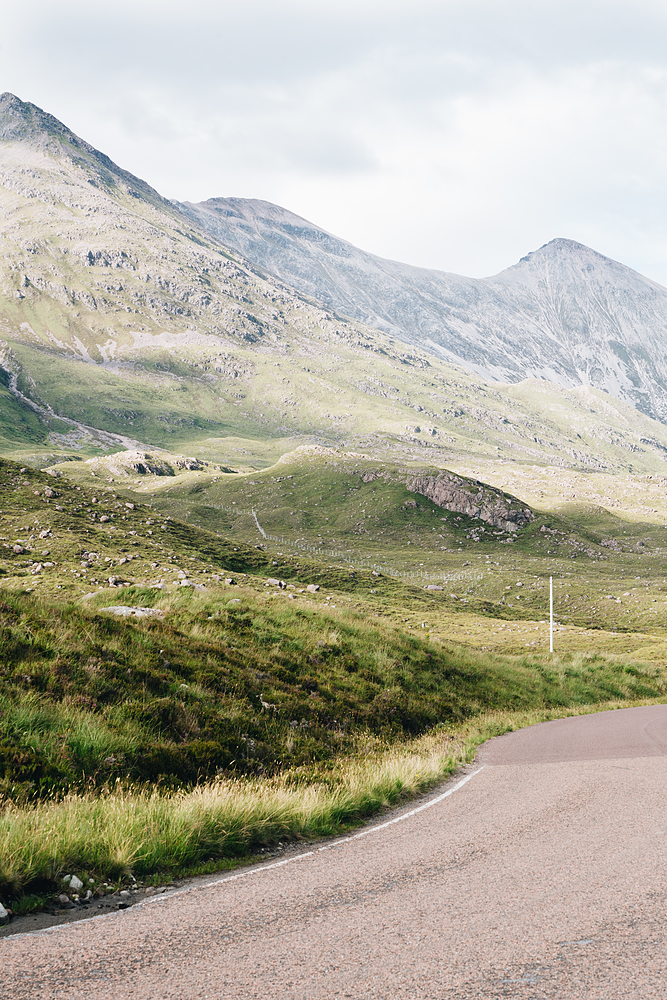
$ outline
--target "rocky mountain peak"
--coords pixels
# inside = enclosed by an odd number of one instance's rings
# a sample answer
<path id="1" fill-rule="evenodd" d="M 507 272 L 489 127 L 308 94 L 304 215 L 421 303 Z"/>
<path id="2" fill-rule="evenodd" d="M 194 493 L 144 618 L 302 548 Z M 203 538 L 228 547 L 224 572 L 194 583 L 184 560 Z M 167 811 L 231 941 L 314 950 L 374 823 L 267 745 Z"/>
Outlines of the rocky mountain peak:
<path id="1" fill-rule="evenodd" d="M 6 168 L 12 160 L 21 167 L 23 155 L 20 147 L 28 147 L 49 158 L 61 161 L 83 172 L 83 179 L 80 174 L 77 179 L 109 194 L 121 192 L 146 201 L 173 215 L 173 206 L 144 181 L 118 166 L 113 160 L 77 135 L 55 117 L 31 103 L 22 101 L 14 94 L 5 91 L 0 97 L 0 145 L 4 146 L 3 158 Z M 43 184 L 48 183 L 44 175 Z"/>
<path id="2" fill-rule="evenodd" d="M 631 269 L 587 246 L 576 241 L 560 237 L 552 240 L 524 256 L 515 264 L 504 270 L 500 274 L 512 273 L 518 270 L 542 270 L 546 268 L 558 268 L 581 269 L 590 275 L 591 269 L 609 268 L 622 270 L 631 272 Z"/>
<path id="3" fill-rule="evenodd" d="M 627 401 L 644 412 L 667 422 L 667 289 L 630 268 L 572 239 L 556 237 L 495 276 L 479 279 L 406 265 L 369 254 L 270 203 L 238 199 L 212 200 L 201 205 L 183 205 L 181 209 L 219 241 L 240 251 L 244 256 L 330 308 L 386 331 L 393 337 L 501 383 L 544 378 L 565 387 L 594 386 Z"/>
<path id="4" fill-rule="evenodd" d="M 515 264 L 486 281 L 493 283 L 533 285 L 536 281 L 553 287 L 562 286 L 562 291 L 567 290 L 567 294 L 575 294 L 577 288 L 586 288 L 590 294 L 595 285 L 613 285 L 635 295 L 664 290 L 661 286 L 621 263 L 581 243 L 566 238 L 555 238 L 522 258 Z"/>
<path id="5" fill-rule="evenodd" d="M 55 139 L 91 148 L 56 118 L 31 103 L 22 101 L 15 95 L 8 91 L 0 95 L 0 140 L 27 142 L 38 140 L 42 142 Z"/>

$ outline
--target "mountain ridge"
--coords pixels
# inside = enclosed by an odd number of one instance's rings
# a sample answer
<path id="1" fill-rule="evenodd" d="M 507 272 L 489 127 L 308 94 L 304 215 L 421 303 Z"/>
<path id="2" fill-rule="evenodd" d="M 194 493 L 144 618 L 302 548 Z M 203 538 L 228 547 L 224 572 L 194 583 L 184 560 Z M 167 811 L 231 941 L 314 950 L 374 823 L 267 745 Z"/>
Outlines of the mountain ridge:
<path id="1" fill-rule="evenodd" d="M 372 255 L 282 208 L 256 199 L 219 198 L 200 203 L 181 203 L 180 208 L 216 238 L 304 293 L 347 315 L 378 328 L 400 340 L 493 381 L 516 382 L 530 377 L 547 379 L 568 388 L 581 384 L 600 388 L 627 401 L 641 411 L 664 422 L 667 418 L 667 289 L 630 268 L 571 239 L 557 237 L 494 276 L 475 278 L 405 264 Z"/>
<path id="2" fill-rule="evenodd" d="M 107 190 L 116 186 L 122 186 L 126 194 L 136 197 L 140 196 L 158 204 L 167 211 L 172 208 L 172 203 L 161 195 L 145 181 L 116 164 L 110 157 L 80 137 L 55 117 L 32 103 L 23 101 L 11 92 L 5 92 L 0 95 L 0 142 L 29 144 L 36 150 L 56 156 L 65 154 L 78 168 L 94 169 L 99 183 Z"/>
<path id="3" fill-rule="evenodd" d="M 122 446 L 196 456 L 236 468 L 265 467 L 301 445 L 341 448 L 408 463 L 453 467 L 462 461 L 513 460 L 603 471 L 663 472 L 667 453 L 667 429 L 622 403 L 593 390 L 584 396 L 542 380 L 495 386 L 464 368 L 460 357 L 447 358 L 446 347 L 432 352 L 358 321 L 300 291 L 237 248 L 226 243 L 110 161 L 106 184 L 98 183 L 100 161 L 64 127 L 48 150 L 51 118 L 7 96 L 0 107 L 0 130 L 15 137 L 0 142 L 0 375 L 3 412 L 21 431 L 32 460 L 43 464 L 67 456 L 90 457 Z M 297 228 L 294 214 L 241 200 L 216 206 L 254 220 L 261 209 Z M 352 289 L 358 261 L 372 273 L 375 260 L 342 240 L 333 247 L 351 260 Z M 462 297 L 460 313 L 481 294 L 478 280 L 462 278 L 452 292 Z M 321 266 L 331 267 L 330 238 L 311 226 L 314 239 L 326 247 Z M 27 122 L 27 139 L 17 138 L 17 119 Z M 391 285 L 402 268 L 397 262 L 385 277 Z M 16 434 L 5 437 L 13 454 L 18 448 Z M 287 231 L 275 231 L 276 241 L 289 243 Z M 500 290 L 486 291 L 501 302 Z"/>

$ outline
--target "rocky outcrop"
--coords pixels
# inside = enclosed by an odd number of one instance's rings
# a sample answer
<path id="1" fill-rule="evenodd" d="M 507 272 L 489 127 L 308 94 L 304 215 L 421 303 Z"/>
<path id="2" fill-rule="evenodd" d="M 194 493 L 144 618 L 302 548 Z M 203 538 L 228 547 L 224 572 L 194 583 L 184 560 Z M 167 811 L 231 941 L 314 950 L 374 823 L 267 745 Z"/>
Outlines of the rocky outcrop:
<path id="1" fill-rule="evenodd" d="M 210 464 L 193 457 L 188 457 L 163 453 L 159 454 L 133 450 L 129 450 L 87 460 L 86 464 L 92 467 L 97 475 L 105 473 L 115 476 L 126 476 L 135 473 L 141 475 L 168 476 L 172 477 L 178 474 L 177 470 L 201 471 Z M 219 471 L 233 471 L 226 468 L 219 467 Z"/>
<path id="2" fill-rule="evenodd" d="M 367 469 L 360 474 L 363 482 L 368 483 L 380 478 L 402 482 L 409 491 L 426 497 L 443 509 L 477 518 L 501 530 L 515 532 L 535 519 L 533 511 L 518 499 L 480 482 L 466 479 L 449 472 L 414 474 L 391 473 L 386 470 L 375 470 Z M 408 501 L 405 506 L 414 503 Z"/>
<path id="3" fill-rule="evenodd" d="M 419 475 L 407 478 L 405 486 L 411 492 L 418 493 L 430 499 L 439 507 L 485 521 L 493 526 L 506 531 L 516 532 L 535 518 L 534 513 L 516 499 L 486 485 L 469 481 L 447 471 L 436 475 Z"/>

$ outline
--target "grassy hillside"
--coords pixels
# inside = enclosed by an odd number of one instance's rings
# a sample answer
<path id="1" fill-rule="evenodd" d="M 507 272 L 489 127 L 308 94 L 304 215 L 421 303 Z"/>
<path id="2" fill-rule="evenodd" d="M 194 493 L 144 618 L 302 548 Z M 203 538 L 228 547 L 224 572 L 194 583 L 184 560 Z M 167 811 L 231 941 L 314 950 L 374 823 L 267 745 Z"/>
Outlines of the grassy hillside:
<path id="1" fill-rule="evenodd" d="M 521 620 L 533 619 L 542 645 L 548 601 L 548 578 L 554 576 L 558 622 L 619 633 L 596 638 L 607 649 L 628 648 L 626 637 L 641 633 L 665 634 L 666 544 L 661 479 L 645 477 L 636 481 L 590 473 L 585 476 L 564 470 L 526 470 L 521 467 L 484 467 L 498 487 L 512 475 L 516 493 L 523 498 L 528 490 L 536 519 L 512 536 L 477 518 L 445 509 L 405 487 L 405 468 L 331 450 L 290 455 L 274 466 L 252 474 L 230 475 L 206 466 L 174 476 L 126 475 L 110 485 L 107 459 L 70 465 L 74 479 L 87 486 L 102 479 L 105 489 L 122 488 L 124 497 L 150 502 L 157 510 L 226 537 L 234 537 L 271 566 L 275 560 L 283 575 L 310 557 L 356 571 L 356 589 L 397 623 L 427 624 L 434 633 L 450 639 L 460 637 L 463 610 L 482 617 L 470 631 L 470 643 L 496 649 L 496 638 L 485 623 L 487 616 Z M 398 606 L 399 581 L 444 588 Z M 575 492 L 564 490 L 558 481 L 577 474 L 586 482 L 574 482 Z M 381 574 L 378 579 L 369 572 L 375 565 Z M 572 499 L 562 504 L 562 492 Z M 542 489 L 552 485 L 550 497 Z"/>
<path id="2" fill-rule="evenodd" d="M 459 645 L 432 642 L 347 610 L 333 613 L 302 602 L 271 600 L 249 587 L 239 587 L 236 596 L 182 592 L 166 597 L 134 587 L 123 591 L 123 602 L 158 612 L 147 619 L 123 618 L 107 610 L 109 597 L 80 606 L 48 604 L 22 596 L 5 595 L 0 608 L 3 648 L 0 723 L 1 790 L 14 800 L 73 787 L 99 786 L 117 778 L 171 785 L 188 784 L 222 774 L 274 774 L 290 768 L 309 767 L 352 752 L 366 733 L 398 741 L 419 734 L 439 723 L 455 723 L 491 709 L 553 707 L 622 698 L 653 698 L 665 693 L 663 673 L 659 668 L 614 662 L 595 655 L 576 657 L 562 673 L 543 657 L 515 659 L 476 654 Z"/>
<path id="3" fill-rule="evenodd" d="M 48 429 L 30 407 L 19 401 L 8 389 L 9 376 L 0 366 L 0 453 L 13 453 L 24 448 L 37 447 L 41 449 L 48 445 Z"/>
<path id="4" fill-rule="evenodd" d="M 538 568 L 539 518 L 510 547 L 500 538 L 477 543 L 469 537 L 473 524 L 438 520 L 462 544 L 446 554 L 457 588 L 431 591 L 376 571 L 329 562 L 182 522 L 106 482 L 92 489 L 65 477 L 0 460 L 0 797 L 0 897 L 43 900 L 72 869 L 99 882 L 139 875 L 145 878 L 223 862 L 285 837 L 329 833 L 447 774 L 486 736 L 557 713 L 665 697 L 665 628 L 649 613 L 657 577 L 635 583 L 631 600 L 597 600 L 598 621 L 557 627 L 557 657 L 549 657 L 544 616 L 544 575 L 517 579 L 517 566 Z M 350 496 L 339 505 L 337 531 L 368 499 L 386 501 L 386 531 L 413 532 L 415 547 L 431 545 L 435 514 L 429 507 L 407 508 L 414 521 L 405 521 L 404 493 L 385 480 L 386 494 L 358 494 L 358 480 L 349 480 Z M 557 581 L 574 601 L 580 588 L 613 575 L 597 554 L 575 560 L 585 571 Z M 319 465 L 293 490 L 334 511 L 336 490 L 327 500 L 326 468 Z M 658 554 L 615 553 L 617 568 L 665 568 Z M 633 610 L 620 629 L 617 613 Z M 380 479 L 362 485 L 379 490 Z"/>
<path id="5" fill-rule="evenodd" d="M 222 475 L 230 509 L 234 494 L 284 522 L 286 503 L 299 508 L 302 537 L 311 522 L 332 532 L 331 544 L 369 522 L 364 539 L 371 553 L 390 536 L 397 558 L 411 540 L 422 565 L 437 536 L 442 589 L 432 590 L 343 562 L 328 564 L 243 534 L 235 522 L 233 537 L 177 520 L 100 481 L 94 493 L 70 479 L 0 461 L 0 569 L 4 591 L 0 617 L 3 629 L 2 787 L 14 797 L 40 795 L 72 785 L 103 784 L 113 777 L 185 784 L 222 773 L 274 774 L 293 767 L 309 767 L 352 751 L 362 733 L 400 740 L 489 709 L 587 703 L 606 698 L 659 696 L 665 653 L 663 554 L 626 537 L 615 552 L 601 544 L 613 526 L 606 513 L 577 522 L 539 516 L 507 545 L 507 533 L 478 534 L 480 521 L 443 510 L 389 478 L 364 482 L 369 462 L 317 455 L 301 465 L 284 464 L 254 478 Z M 545 615 L 547 574 L 564 565 L 556 580 L 558 650 L 574 659 L 566 674 L 555 673 L 548 657 Z M 218 490 L 222 477 L 205 469 L 188 488 Z M 638 669 L 603 657 L 628 652 L 653 665 Z M 143 608 L 141 619 L 113 613 L 114 606 Z M 625 576 L 629 591 L 616 597 Z"/>

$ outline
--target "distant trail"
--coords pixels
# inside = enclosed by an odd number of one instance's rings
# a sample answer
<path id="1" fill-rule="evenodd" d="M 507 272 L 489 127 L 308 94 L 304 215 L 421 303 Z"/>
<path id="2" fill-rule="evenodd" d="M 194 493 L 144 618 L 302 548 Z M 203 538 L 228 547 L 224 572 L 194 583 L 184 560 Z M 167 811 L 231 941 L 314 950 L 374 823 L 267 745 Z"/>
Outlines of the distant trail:
<path id="1" fill-rule="evenodd" d="M 5 995 L 15 998 L 100 998 L 118 1000 L 331 1000 L 348 996 L 360 1000 L 547 1000 L 651 1000 L 664 997 L 667 966 L 665 819 L 667 812 L 667 706 L 650 706 L 549 722 L 492 740 L 478 755 L 483 769 L 455 791 L 455 780 L 426 799 L 426 810 L 407 806 L 394 814 L 401 822 L 375 824 L 376 834 L 342 838 L 259 869 L 249 869 L 112 915 L 0 940 L 0 964 Z"/>
<path id="2" fill-rule="evenodd" d="M 266 533 L 259 523 L 257 516 L 255 511 L 253 509 L 252 514 L 258 530 L 265 539 L 267 538 Z"/>

